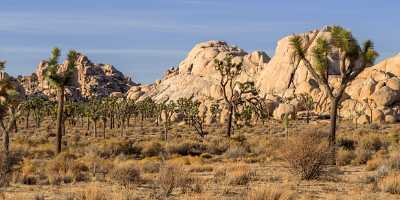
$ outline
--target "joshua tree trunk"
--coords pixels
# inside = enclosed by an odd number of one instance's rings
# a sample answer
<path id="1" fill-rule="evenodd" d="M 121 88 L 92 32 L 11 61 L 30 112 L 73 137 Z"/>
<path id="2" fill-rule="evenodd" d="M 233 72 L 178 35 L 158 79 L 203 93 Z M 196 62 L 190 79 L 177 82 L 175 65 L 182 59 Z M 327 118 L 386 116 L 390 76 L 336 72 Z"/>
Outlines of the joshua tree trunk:
<path id="1" fill-rule="evenodd" d="M 337 114 L 337 110 L 340 99 L 341 98 L 331 98 L 331 102 L 330 119 L 330 127 L 329 142 L 329 146 L 331 150 L 331 155 L 332 161 L 331 159 L 332 164 L 334 164 L 336 159 L 336 147 L 335 149 L 336 143 L 336 132 Z"/>
<path id="2" fill-rule="evenodd" d="M 229 112 L 227 126 L 227 136 L 230 137 L 231 137 L 232 126 L 233 116 L 233 106 L 231 105 L 229 105 Z"/>
<path id="3" fill-rule="evenodd" d="M 57 145 L 56 150 L 57 154 L 61 153 L 62 142 L 63 122 L 63 118 L 64 100 L 64 88 L 63 86 L 59 88 L 58 95 L 58 101 L 57 120 Z"/>
<path id="4" fill-rule="evenodd" d="M 14 133 L 17 133 L 18 131 L 17 120 L 14 120 L 13 123 Z"/>
<path id="5" fill-rule="evenodd" d="M 94 120 L 94 137 L 97 137 L 97 120 Z"/>
<path id="6" fill-rule="evenodd" d="M 90 119 L 91 118 L 87 117 L 87 131 L 91 130 L 90 129 Z"/>
<path id="7" fill-rule="evenodd" d="M 25 123 L 25 128 L 28 129 L 29 127 L 29 121 L 30 111 L 28 111 L 26 116 Z"/>
<path id="8" fill-rule="evenodd" d="M 105 134 L 106 130 L 106 120 L 103 120 L 103 138 L 106 139 L 106 132 Z"/>

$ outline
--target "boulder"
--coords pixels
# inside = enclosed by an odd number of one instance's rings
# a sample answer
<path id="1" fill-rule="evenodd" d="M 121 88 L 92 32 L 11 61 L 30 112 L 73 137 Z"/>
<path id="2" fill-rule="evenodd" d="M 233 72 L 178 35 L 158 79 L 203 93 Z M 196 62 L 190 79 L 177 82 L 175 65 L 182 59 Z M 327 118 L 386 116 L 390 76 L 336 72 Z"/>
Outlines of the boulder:
<path id="1" fill-rule="evenodd" d="M 390 115 L 385 115 L 385 119 L 384 117 L 385 123 L 396 123 L 397 121 L 396 117 L 392 115 L 388 114 Z"/>
<path id="2" fill-rule="evenodd" d="M 390 89 L 395 90 L 400 90 L 400 79 L 397 77 L 393 77 L 391 78 L 386 81 L 386 87 L 387 85 Z"/>
<path id="3" fill-rule="evenodd" d="M 372 122 L 379 123 L 385 122 L 384 121 L 385 116 L 382 111 L 378 109 L 374 109 L 372 112 Z"/>
<path id="4" fill-rule="evenodd" d="M 370 122 L 370 117 L 366 115 L 361 115 L 361 116 L 357 118 L 357 123 L 360 124 L 369 124 Z"/>
<path id="5" fill-rule="evenodd" d="M 389 106 L 393 104 L 397 99 L 398 97 L 398 93 L 387 86 L 383 86 L 377 90 L 372 94 L 372 98 L 378 106 Z"/>
<path id="6" fill-rule="evenodd" d="M 274 111 L 273 115 L 274 119 L 280 120 L 284 119 L 285 115 L 287 114 L 290 120 L 291 119 L 295 119 L 296 117 L 296 110 L 295 106 L 294 106 L 290 104 L 286 104 L 282 103 L 278 105 L 278 106 Z"/>

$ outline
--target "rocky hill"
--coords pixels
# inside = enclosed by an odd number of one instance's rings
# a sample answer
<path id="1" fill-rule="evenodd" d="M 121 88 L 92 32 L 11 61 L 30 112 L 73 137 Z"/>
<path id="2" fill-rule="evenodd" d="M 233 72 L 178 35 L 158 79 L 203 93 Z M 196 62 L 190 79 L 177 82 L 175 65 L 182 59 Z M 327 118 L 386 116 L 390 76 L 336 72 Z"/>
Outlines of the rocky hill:
<path id="1" fill-rule="evenodd" d="M 128 99 L 139 100 L 149 96 L 157 101 L 161 101 L 165 99 L 176 100 L 182 97 L 193 97 L 200 100 L 209 99 L 219 100 L 222 94 L 219 85 L 219 75 L 214 66 L 214 59 L 223 59 L 228 53 L 234 56 L 233 60 L 237 62 L 242 61 L 244 65 L 244 71 L 239 79 L 240 81 L 253 80 L 257 77 L 265 65 L 269 62 L 270 58 L 265 52 L 259 51 L 248 53 L 237 47 L 228 45 L 225 41 L 208 41 L 196 45 L 189 53 L 186 59 L 183 60 L 176 69 L 174 68 L 168 70 L 162 79 L 157 81 L 153 84 L 134 87 L 131 88 L 128 93 Z"/>
<path id="2" fill-rule="evenodd" d="M 78 99 L 84 97 L 98 96 L 101 97 L 116 95 L 117 96 L 123 96 L 128 91 L 130 87 L 137 85 L 137 84 L 133 82 L 127 77 L 113 66 L 109 64 L 96 64 L 90 61 L 87 56 L 80 54 L 77 63 L 77 69 L 74 76 L 73 86 L 67 88 L 67 94 L 74 99 Z M 24 87 L 27 94 L 40 94 L 48 96 L 55 96 L 55 91 L 44 78 L 44 71 L 47 67 L 47 61 L 41 61 L 39 64 L 35 72 L 30 76 L 19 77 L 18 79 Z"/>
<path id="3" fill-rule="evenodd" d="M 292 50 L 289 41 L 290 35 L 278 41 L 275 54 L 271 59 L 266 53 L 259 51 L 248 53 L 235 46 L 230 45 L 222 41 L 209 41 L 198 44 L 190 51 L 188 55 L 177 67 L 168 70 L 163 78 L 150 85 L 134 86 L 128 91 L 127 98 L 134 100 L 140 100 L 146 97 L 150 97 L 157 101 L 168 100 L 175 100 L 181 97 L 190 97 L 201 100 L 204 104 L 221 99 L 221 91 L 219 85 L 218 73 L 214 68 L 213 59 L 222 59 L 228 53 L 235 55 L 234 60 L 243 61 L 245 72 L 240 76 L 241 81 L 251 80 L 255 82 L 260 91 L 261 95 L 274 102 L 275 116 L 278 120 L 284 112 L 294 112 L 303 110 L 298 101 L 294 100 L 288 103 L 285 99 L 290 99 L 299 94 L 310 94 L 316 103 L 315 109 L 316 113 L 323 113 L 329 110 L 329 101 L 323 90 L 311 76 L 302 63 L 294 63 L 291 58 Z M 344 118 L 359 118 L 361 122 L 366 122 L 371 114 L 374 121 L 381 122 L 394 122 L 399 120 L 400 88 L 400 55 L 387 59 L 372 67 L 365 70 L 347 89 L 340 115 Z M 329 26 L 321 29 L 299 34 L 303 39 L 311 42 L 312 49 L 319 37 L 330 38 Z M 338 53 L 334 48 L 330 56 L 330 65 L 328 73 L 332 75 L 331 81 L 334 86 L 339 83 L 339 79 L 334 77 L 339 73 L 338 66 Z M 359 111 L 356 117 L 355 110 Z"/>

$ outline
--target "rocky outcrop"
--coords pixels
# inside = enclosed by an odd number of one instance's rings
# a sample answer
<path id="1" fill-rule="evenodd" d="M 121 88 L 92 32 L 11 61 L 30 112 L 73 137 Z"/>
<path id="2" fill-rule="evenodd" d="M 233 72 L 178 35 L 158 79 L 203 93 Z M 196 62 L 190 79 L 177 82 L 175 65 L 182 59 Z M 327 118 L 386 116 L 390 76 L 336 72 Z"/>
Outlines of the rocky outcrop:
<path id="1" fill-rule="evenodd" d="M 219 72 L 215 69 L 214 62 L 215 59 L 223 59 L 227 54 L 234 55 L 234 62 L 243 62 L 244 68 L 244 73 L 237 79 L 241 81 L 254 80 L 258 74 L 270 59 L 264 52 L 258 51 L 248 53 L 237 47 L 229 45 L 225 42 L 221 41 L 208 41 L 196 45 L 189 53 L 186 59 L 181 62 L 177 68 L 172 68 L 168 70 L 162 79 L 150 85 L 140 86 L 131 88 L 126 96 L 130 99 L 139 100 L 148 97 L 152 97 L 155 101 L 172 100 L 176 100 L 182 97 L 187 98 L 193 97 L 199 100 L 212 99 L 217 100 L 221 98 L 222 92 L 219 86 Z"/>
<path id="2" fill-rule="evenodd" d="M 298 94 L 310 94 L 315 103 L 315 113 L 323 114 L 328 112 L 330 107 L 329 99 L 323 90 L 309 73 L 303 63 L 294 63 L 292 57 L 292 49 L 290 45 L 290 35 L 278 41 L 275 55 L 271 58 L 262 51 L 248 53 L 238 47 L 229 45 L 222 41 L 209 41 L 198 44 L 191 50 L 186 58 L 180 63 L 178 67 L 169 69 L 163 78 L 150 85 L 133 87 L 128 91 L 127 98 L 135 100 L 140 100 L 146 97 L 150 97 L 157 101 L 176 100 L 182 97 L 200 99 L 205 105 L 210 101 L 221 99 L 221 91 L 219 85 L 219 75 L 214 68 L 214 59 L 223 59 L 227 53 L 234 55 L 234 60 L 244 62 L 244 72 L 239 79 L 243 81 L 250 80 L 255 82 L 260 91 L 261 95 L 277 106 L 274 114 L 277 119 L 282 119 L 282 113 L 297 111 L 301 112 L 304 108 L 297 101 L 290 101 L 291 109 L 284 109 L 288 99 L 295 99 Z M 340 114 L 344 118 L 354 118 L 358 116 L 364 116 L 362 122 L 366 121 L 366 116 L 374 122 L 397 121 L 399 117 L 400 91 L 400 54 L 381 62 L 375 66 L 367 68 L 348 88 L 344 97 Z M 311 42 L 311 50 L 315 45 L 319 37 L 330 39 L 330 26 L 301 34 L 304 40 Z M 338 52 L 334 48 L 329 57 L 329 71 L 331 84 L 337 87 L 339 82 L 338 73 Z M 312 57 L 308 56 L 313 63 Z"/>
<path id="3" fill-rule="evenodd" d="M 84 97 L 102 97 L 114 95 L 115 96 L 122 96 L 128 91 L 130 87 L 137 85 L 113 66 L 109 64 L 98 64 L 92 63 L 84 54 L 80 54 L 77 60 L 77 67 L 74 76 L 73 85 L 67 88 L 67 94 L 73 98 L 78 99 Z M 48 96 L 55 96 L 55 91 L 50 86 L 44 76 L 44 71 L 47 67 L 47 61 L 42 61 L 38 66 L 36 72 L 30 76 L 21 77 L 20 81 L 25 87 L 29 94 L 33 94 L 42 93 Z"/>

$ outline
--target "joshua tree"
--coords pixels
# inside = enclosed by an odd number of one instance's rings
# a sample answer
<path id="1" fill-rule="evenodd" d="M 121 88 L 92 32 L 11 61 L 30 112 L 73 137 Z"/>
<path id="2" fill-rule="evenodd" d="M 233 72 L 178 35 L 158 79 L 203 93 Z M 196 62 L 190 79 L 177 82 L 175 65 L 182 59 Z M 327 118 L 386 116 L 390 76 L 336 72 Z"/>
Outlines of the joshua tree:
<path id="1" fill-rule="evenodd" d="M 21 114 L 21 110 L 22 106 L 20 103 L 19 93 L 16 91 L 14 86 L 10 80 L 9 77 L 5 76 L 0 81 L 0 126 L 3 132 L 3 146 L 5 155 L 8 156 L 9 152 L 10 140 L 10 134 L 11 130 L 14 126 L 16 121 Z M 0 62 L 0 71 L 3 71 L 4 69 L 5 62 Z M 5 125 L 4 120 L 7 114 L 9 118 L 7 126 Z"/>
<path id="2" fill-rule="evenodd" d="M 373 109 L 376 105 L 376 103 L 371 99 L 368 98 L 363 100 L 366 106 L 369 111 L 369 124 L 371 124 L 373 120 Z"/>
<path id="3" fill-rule="evenodd" d="M 57 109 L 57 139 L 56 152 L 59 153 L 61 152 L 62 140 L 62 135 L 64 124 L 63 116 L 65 93 L 65 87 L 72 85 L 73 75 L 76 68 L 76 60 L 78 55 L 76 51 L 69 51 L 68 56 L 68 60 L 67 64 L 66 69 L 62 69 L 62 65 L 58 64 L 58 62 L 60 55 L 60 49 L 56 48 L 52 50 L 52 54 L 48 62 L 48 66 L 45 70 L 45 77 L 48 82 L 53 86 L 57 88 L 57 100 L 58 104 Z"/>
<path id="4" fill-rule="evenodd" d="M 219 119 L 221 111 L 220 105 L 216 103 L 212 103 L 214 104 L 211 104 L 210 109 L 211 115 L 212 113 L 212 118 L 217 120 L 218 119 Z"/>
<path id="5" fill-rule="evenodd" d="M 314 102 L 312 97 L 308 94 L 304 93 L 305 94 L 301 94 L 297 97 L 299 97 L 302 104 L 306 110 L 306 120 L 307 124 L 309 123 L 310 119 L 310 112 L 314 107 L 315 102 Z"/>
<path id="6" fill-rule="evenodd" d="M 98 134 L 97 129 L 97 124 L 101 117 L 102 107 L 101 101 L 100 101 L 96 99 L 91 99 L 88 104 L 88 115 L 89 117 L 93 122 L 94 137 L 97 137 Z"/>
<path id="7" fill-rule="evenodd" d="M 176 103 L 173 101 L 169 101 L 168 103 L 166 102 L 161 103 L 162 112 L 164 116 L 164 138 L 166 142 L 168 138 L 168 133 L 169 127 L 170 129 L 172 115 L 175 113 L 176 109 Z"/>
<path id="8" fill-rule="evenodd" d="M 254 96 L 258 95 L 257 91 L 254 86 L 254 82 L 249 81 L 242 83 L 236 80 L 242 72 L 242 68 L 243 66 L 242 62 L 233 62 L 233 58 L 230 54 L 222 60 L 217 59 L 214 61 L 216 70 L 220 73 L 220 85 L 222 89 L 223 94 L 223 98 L 228 107 L 228 113 L 227 132 L 227 136 L 230 137 L 232 132 L 232 127 L 234 120 L 235 113 L 238 106 L 242 104 L 248 100 L 246 96 Z"/>
<path id="9" fill-rule="evenodd" d="M 330 127 L 329 144 L 332 149 L 333 157 L 335 157 L 336 123 L 338 106 L 341 102 L 343 94 L 347 86 L 367 67 L 372 66 L 378 54 L 374 49 L 373 41 L 368 40 L 361 47 L 351 32 L 341 27 L 333 27 L 328 29 L 331 34 L 331 42 L 321 37 L 316 40 L 316 45 L 310 52 L 314 62 L 312 62 L 308 56 L 309 52 L 310 41 L 306 41 L 300 36 L 295 35 L 290 40 L 292 48 L 294 49 L 292 57 L 295 62 L 302 62 L 315 80 L 322 86 L 329 97 L 331 103 L 330 116 Z M 334 48 L 338 49 L 339 66 L 340 74 L 340 85 L 336 90 L 329 82 L 330 73 L 328 73 L 329 63 L 329 57 L 333 47 Z"/>
<path id="10" fill-rule="evenodd" d="M 182 113 L 184 116 L 186 123 L 193 126 L 196 132 L 200 137 L 204 137 L 208 133 L 204 131 L 204 123 L 205 113 L 200 113 L 199 106 L 200 108 L 200 102 L 198 101 L 192 101 L 191 99 L 185 98 L 181 98 L 177 100 L 177 108 L 176 112 Z M 203 111 L 206 112 L 207 110 Z"/>

